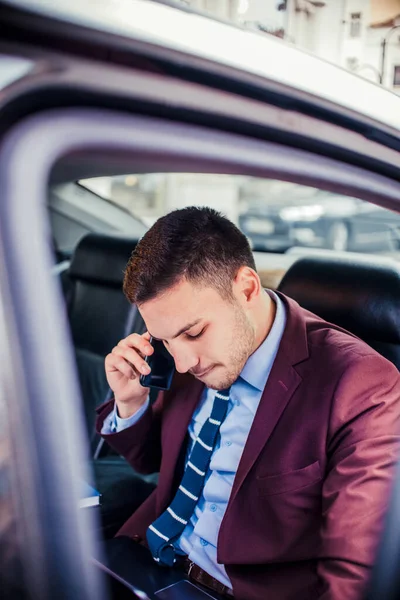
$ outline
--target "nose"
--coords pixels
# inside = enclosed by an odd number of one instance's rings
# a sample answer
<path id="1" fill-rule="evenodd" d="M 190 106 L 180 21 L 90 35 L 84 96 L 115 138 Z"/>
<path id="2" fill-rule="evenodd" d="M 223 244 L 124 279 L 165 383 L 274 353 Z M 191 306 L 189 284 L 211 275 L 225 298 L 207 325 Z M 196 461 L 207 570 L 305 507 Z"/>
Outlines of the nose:
<path id="1" fill-rule="evenodd" d="M 176 370 L 180 373 L 185 373 L 192 369 L 199 363 L 199 358 L 186 346 L 178 348 L 171 349 L 169 346 L 169 350 L 173 357 L 174 358 Z"/>

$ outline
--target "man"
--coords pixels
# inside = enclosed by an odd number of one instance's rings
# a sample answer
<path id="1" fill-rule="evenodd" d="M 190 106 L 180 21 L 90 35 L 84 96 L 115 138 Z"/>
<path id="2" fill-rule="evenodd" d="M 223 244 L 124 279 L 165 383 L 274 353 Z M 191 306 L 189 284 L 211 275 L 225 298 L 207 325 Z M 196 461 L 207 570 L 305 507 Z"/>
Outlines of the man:
<path id="1" fill-rule="evenodd" d="M 134 334 L 121 341 L 106 358 L 106 374 L 115 398 L 98 409 L 98 432 L 141 473 L 159 472 L 158 487 L 118 532 L 147 544 L 157 562 L 185 569 L 190 564 L 193 578 L 238 600 L 291 599 L 351 600 L 361 598 L 369 575 L 388 502 L 393 468 L 398 450 L 400 379 L 396 368 L 355 336 L 315 316 L 284 295 L 263 290 L 246 237 L 230 222 L 212 209 L 186 208 L 161 217 L 137 245 L 125 272 L 124 291 L 129 300 L 137 305 L 148 330 L 143 336 Z M 178 372 L 171 391 L 160 393 L 153 407 L 149 405 L 148 390 L 139 385 L 139 374 L 150 372 L 143 358 L 151 354 L 150 335 L 163 341 L 173 358 Z"/>

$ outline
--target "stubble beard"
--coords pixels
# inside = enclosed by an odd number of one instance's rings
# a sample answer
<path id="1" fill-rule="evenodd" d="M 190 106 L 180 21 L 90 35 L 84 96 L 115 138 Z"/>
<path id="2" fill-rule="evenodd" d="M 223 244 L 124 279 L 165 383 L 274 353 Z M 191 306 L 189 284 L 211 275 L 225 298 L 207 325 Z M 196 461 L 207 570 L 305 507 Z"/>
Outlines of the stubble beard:
<path id="1" fill-rule="evenodd" d="M 225 368 L 225 373 L 220 375 L 220 379 L 208 382 L 204 381 L 207 386 L 212 389 L 221 390 L 227 389 L 236 381 L 249 357 L 254 352 L 255 338 L 255 331 L 253 326 L 240 306 L 235 307 L 235 316 L 233 329 L 232 340 L 230 345 L 231 351 L 224 362 Z"/>

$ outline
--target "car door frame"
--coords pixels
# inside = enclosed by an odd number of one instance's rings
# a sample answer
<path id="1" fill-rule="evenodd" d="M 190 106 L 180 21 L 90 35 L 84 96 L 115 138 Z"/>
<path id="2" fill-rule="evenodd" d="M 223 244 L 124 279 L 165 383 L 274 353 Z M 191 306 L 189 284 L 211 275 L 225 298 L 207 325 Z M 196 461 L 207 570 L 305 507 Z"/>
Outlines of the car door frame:
<path id="1" fill-rule="evenodd" d="M 41 563 L 48 566 L 51 594 L 57 587 L 59 597 L 67 597 L 73 586 L 85 587 L 79 598 L 92 597 L 101 585 L 85 559 L 96 550 L 97 541 L 87 517 L 77 510 L 79 479 L 91 476 L 84 467 L 86 450 L 79 401 L 80 397 L 67 324 L 62 308 L 61 292 L 51 275 L 52 256 L 46 242 L 48 225 L 45 204 L 47 186 L 54 164 L 64 160 L 69 173 L 77 158 L 95 155 L 99 165 L 109 158 L 118 157 L 121 169 L 132 169 L 136 159 L 149 164 L 176 164 L 180 169 L 275 177 L 341 191 L 399 209 L 399 183 L 392 179 L 307 151 L 200 126 L 178 123 L 159 118 L 135 116 L 117 111 L 86 108 L 45 111 L 22 120 L 4 136 L 0 150 L 0 178 L 3 188 L 0 210 L 0 230 L 2 287 L 0 291 L 0 304 L 4 313 L 3 326 L 8 341 L 8 357 L 0 372 L 0 383 L 8 383 L 7 390 L 18 389 L 18 397 L 6 407 L 14 447 L 19 447 L 15 483 L 17 491 L 28 481 L 30 490 L 20 514 L 27 514 L 31 507 L 36 507 L 31 519 L 22 523 L 26 541 L 41 537 Z M 25 558 L 29 573 L 36 573 L 38 553 L 28 543 L 25 547 Z M 20 235 L 23 222 L 29 223 L 31 234 L 29 238 Z M 46 580 L 38 578 L 36 584 L 45 598 Z M 57 528 L 49 534 L 49 523 L 57 523 Z M 65 594 L 60 596 L 61 585 Z"/>

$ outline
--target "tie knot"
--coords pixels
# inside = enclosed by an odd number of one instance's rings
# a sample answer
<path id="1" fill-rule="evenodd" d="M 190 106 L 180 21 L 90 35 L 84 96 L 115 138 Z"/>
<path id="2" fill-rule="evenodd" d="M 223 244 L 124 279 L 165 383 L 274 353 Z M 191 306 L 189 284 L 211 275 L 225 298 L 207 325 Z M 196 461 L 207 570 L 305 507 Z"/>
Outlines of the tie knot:
<path id="1" fill-rule="evenodd" d="M 231 387 L 220 390 L 218 390 L 216 394 L 219 397 L 228 400 L 229 398 Z"/>

